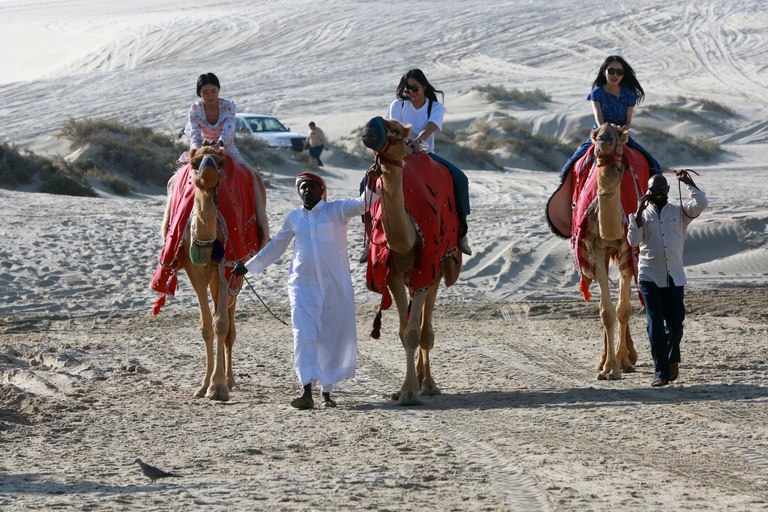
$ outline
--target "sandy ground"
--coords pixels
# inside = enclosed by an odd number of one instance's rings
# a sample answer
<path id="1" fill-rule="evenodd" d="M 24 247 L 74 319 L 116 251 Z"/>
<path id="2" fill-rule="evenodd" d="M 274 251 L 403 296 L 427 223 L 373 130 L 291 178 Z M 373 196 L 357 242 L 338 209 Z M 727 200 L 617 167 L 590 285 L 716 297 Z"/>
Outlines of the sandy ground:
<path id="1" fill-rule="evenodd" d="M 234 367 L 239 386 L 226 404 L 193 398 L 205 368 L 194 297 L 183 275 L 176 299 L 154 318 L 148 285 L 158 261 L 164 195 L 146 188 L 127 198 L 111 196 L 99 184 L 100 198 L 75 198 L 0 189 L 0 429 L 0 505 L 3 509 L 152 510 L 758 510 L 768 508 L 768 189 L 766 105 L 768 101 L 768 14 L 761 2 L 620 1 L 587 9 L 579 0 L 538 3 L 506 0 L 425 2 L 276 1 L 193 5 L 183 1 L 0 0 L 0 43 L 7 48 L 0 77 L 0 140 L 26 145 L 45 154 L 68 155 L 68 143 L 55 137 L 64 119 L 109 116 L 175 134 L 184 125 L 197 74 L 214 70 L 222 80 L 222 96 L 236 100 L 240 112 L 274 114 L 297 131 L 314 119 L 335 142 L 386 110 L 402 72 L 418 65 L 446 96 L 446 123 L 459 130 L 503 112 L 541 134 L 562 137 L 592 120 L 586 94 L 602 59 L 620 53 L 634 66 L 646 92 L 646 105 L 672 104 L 702 112 L 702 98 L 733 108 L 733 115 L 703 120 L 637 110 L 633 123 L 722 143 L 720 156 L 706 164 L 692 155 L 674 165 L 694 168 L 711 205 L 690 227 L 686 243 L 687 313 L 680 380 L 655 390 L 644 315 L 634 294 L 631 328 L 639 356 L 637 371 L 611 383 L 595 380 L 602 338 L 597 301 L 581 302 L 568 245 L 550 235 L 542 211 L 558 177 L 526 159 L 506 158 L 503 171 L 461 162 L 470 179 L 472 257 L 466 258 L 460 280 L 437 298 L 433 375 L 444 393 L 418 407 L 400 408 L 388 399 L 403 381 L 405 364 L 393 310 L 385 314 L 381 341 L 368 338 L 379 296 L 365 291 L 360 222 L 350 223 L 349 240 L 359 339 L 357 380 L 342 383 L 336 410 L 295 411 L 287 404 L 300 391 L 293 371 L 291 330 L 270 316 L 247 289 L 239 302 Z M 273 232 L 297 203 L 292 181 L 302 166 L 289 158 L 262 170 L 268 181 L 268 214 Z M 330 200 L 351 197 L 370 162 L 343 152 L 338 144 L 322 156 Z M 489 103 L 468 88 L 489 83 L 524 90 L 542 88 L 553 99 L 537 108 Z M 289 319 L 285 283 L 288 261 L 285 256 L 251 282 L 280 318 Z M 151 485 L 133 462 L 136 457 L 181 476 Z"/>

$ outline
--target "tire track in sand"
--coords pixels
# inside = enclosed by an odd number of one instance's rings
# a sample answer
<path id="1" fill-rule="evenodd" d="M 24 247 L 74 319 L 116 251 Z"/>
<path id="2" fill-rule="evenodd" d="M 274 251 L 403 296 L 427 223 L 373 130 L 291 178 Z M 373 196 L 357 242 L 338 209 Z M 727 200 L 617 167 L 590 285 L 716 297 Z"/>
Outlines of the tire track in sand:
<path id="1" fill-rule="evenodd" d="M 416 424 L 421 428 L 442 438 L 455 449 L 461 452 L 482 466 L 496 487 L 498 492 L 505 497 L 510 511 L 546 511 L 551 510 L 542 494 L 538 491 L 530 478 L 526 476 L 520 466 L 489 445 L 474 438 L 472 434 L 445 424 L 439 419 L 430 417 L 435 411 L 394 406 L 383 409 L 405 423 Z M 362 402 L 377 406 L 393 403 L 383 390 L 399 386 L 388 377 L 389 371 L 381 364 L 368 357 L 358 354 L 357 384 L 373 392 L 375 396 L 359 394 L 355 397 Z"/>

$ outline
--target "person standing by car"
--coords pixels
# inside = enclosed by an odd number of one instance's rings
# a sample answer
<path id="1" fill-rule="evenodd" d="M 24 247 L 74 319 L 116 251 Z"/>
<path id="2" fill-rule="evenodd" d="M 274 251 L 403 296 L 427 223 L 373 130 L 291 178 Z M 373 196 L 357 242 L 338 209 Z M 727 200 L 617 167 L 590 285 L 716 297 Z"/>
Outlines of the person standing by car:
<path id="1" fill-rule="evenodd" d="M 197 94 L 201 99 L 192 104 L 189 110 L 190 140 L 190 148 L 200 148 L 204 141 L 215 141 L 238 164 L 252 171 L 252 167 L 247 164 L 234 144 L 236 106 L 234 101 L 219 98 L 220 86 L 219 80 L 214 73 L 204 73 L 197 78 Z"/>
<path id="2" fill-rule="evenodd" d="M 309 155 L 317 161 L 319 166 L 324 166 L 320 159 L 320 156 L 324 148 L 327 152 L 329 150 L 329 146 L 323 131 L 313 122 L 309 122 L 309 128 L 310 130 L 303 146 L 302 150 L 306 150 L 309 145 Z"/>
<path id="3" fill-rule="evenodd" d="M 706 209 L 708 202 L 704 192 L 697 187 L 686 171 L 681 171 L 677 177 L 687 188 L 692 200 L 684 204 L 668 204 L 669 184 L 662 174 L 653 175 L 648 182 L 648 193 L 640 199 L 636 213 L 629 214 L 627 241 L 633 247 L 639 247 L 638 286 L 644 300 L 647 319 L 647 328 L 655 370 L 652 387 L 661 387 L 677 379 L 679 373 L 680 349 L 685 315 L 684 298 L 684 287 L 687 283 L 683 263 L 683 248 L 688 224 Z"/>

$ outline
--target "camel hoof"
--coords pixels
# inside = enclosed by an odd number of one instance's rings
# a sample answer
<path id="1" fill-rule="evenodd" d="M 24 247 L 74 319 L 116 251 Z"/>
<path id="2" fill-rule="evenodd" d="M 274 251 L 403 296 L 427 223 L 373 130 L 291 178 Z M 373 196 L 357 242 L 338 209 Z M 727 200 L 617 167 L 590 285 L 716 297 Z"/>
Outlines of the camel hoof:
<path id="1" fill-rule="evenodd" d="M 412 392 L 408 392 L 404 394 L 401 393 L 398 401 L 398 405 L 403 406 L 407 406 L 422 405 L 423 403 L 418 397 L 416 393 Z"/>
<path id="2" fill-rule="evenodd" d="M 217 386 L 212 384 L 211 385 L 208 390 L 206 397 L 211 400 L 220 401 L 229 401 L 229 393 L 226 385 L 221 385 Z"/>
<path id="3" fill-rule="evenodd" d="M 434 396 L 441 395 L 441 390 L 436 387 L 427 387 L 425 388 L 421 388 L 419 391 L 419 395 L 424 396 Z"/>
<path id="4" fill-rule="evenodd" d="M 238 387 L 236 382 L 234 378 L 232 378 L 227 380 L 227 387 L 230 392 Z"/>
<path id="5" fill-rule="evenodd" d="M 621 373 L 620 371 L 616 373 L 618 374 L 612 373 L 608 373 L 606 376 L 607 380 L 620 380 L 621 378 Z"/>
<path id="6" fill-rule="evenodd" d="M 604 374 L 601 373 L 597 375 L 597 380 L 606 380 L 607 378 L 608 377 Z"/>
<path id="7" fill-rule="evenodd" d="M 638 357 L 636 353 L 634 354 L 630 354 L 629 359 L 630 363 L 634 366 L 637 363 Z"/>
<path id="8" fill-rule="evenodd" d="M 206 396 L 208 388 L 208 385 L 202 385 L 193 395 L 197 398 L 202 398 Z"/>
<path id="9" fill-rule="evenodd" d="M 635 370 L 634 366 L 630 364 L 622 367 L 622 371 L 625 373 L 634 373 L 635 371 Z"/>

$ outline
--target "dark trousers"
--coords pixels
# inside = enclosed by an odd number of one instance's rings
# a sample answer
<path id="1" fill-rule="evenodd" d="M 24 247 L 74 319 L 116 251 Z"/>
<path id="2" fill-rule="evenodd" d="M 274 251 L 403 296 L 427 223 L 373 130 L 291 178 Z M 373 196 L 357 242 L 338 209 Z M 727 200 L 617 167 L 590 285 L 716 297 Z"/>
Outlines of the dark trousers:
<path id="1" fill-rule="evenodd" d="M 323 165 L 320 159 L 320 156 L 324 148 L 323 144 L 318 146 L 309 148 L 309 152 L 310 156 L 318 161 L 318 166 L 323 166 Z"/>
<path id="2" fill-rule="evenodd" d="M 655 369 L 655 378 L 663 378 L 668 380 L 670 375 L 670 363 L 680 363 L 680 343 L 683 333 L 683 322 L 685 317 L 684 296 L 684 286 L 674 286 L 672 278 L 668 276 L 669 284 L 666 288 L 661 288 L 651 281 L 639 281 L 639 288 L 645 304 L 647 319 L 647 328 Z"/>

